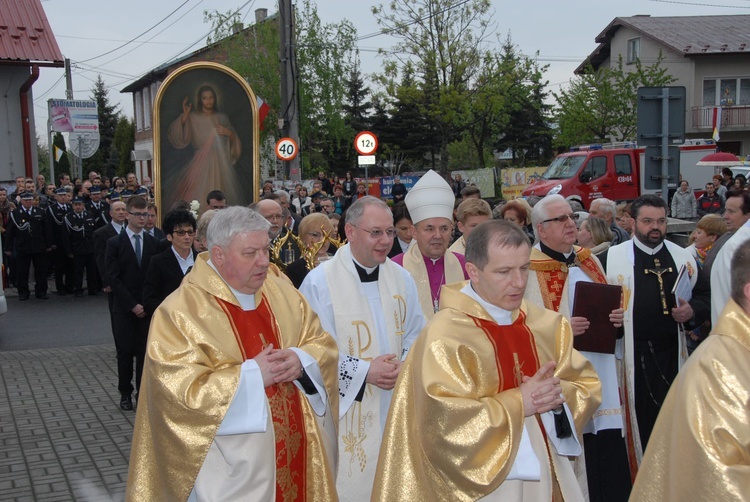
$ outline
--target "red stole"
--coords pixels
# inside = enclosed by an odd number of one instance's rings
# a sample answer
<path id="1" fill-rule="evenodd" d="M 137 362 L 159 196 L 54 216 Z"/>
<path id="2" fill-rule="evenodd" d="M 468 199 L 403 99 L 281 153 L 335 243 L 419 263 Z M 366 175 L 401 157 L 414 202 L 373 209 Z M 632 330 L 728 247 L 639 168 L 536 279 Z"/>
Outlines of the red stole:
<path id="1" fill-rule="evenodd" d="M 477 326 L 484 331 L 495 350 L 495 355 L 499 376 L 499 385 L 498 392 L 514 388 L 520 387 L 522 376 L 532 376 L 538 371 L 540 364 L 539 358 L 532 332 L 525 324 L 526 314 L 519 310 L 518 318 L 511 325 L 501 326 L 492 321 L 476 318 L 472 318 Z"/>
<path id="2" fill-rule="evenodd" d="M 544 260 L 531 260 L 530 269 L 536 273 L 545 308 L 558 312 L 562 297 L 562 293 L 568 274 L 568 265 L 549 258 Z M 586 274 L 593 282 L 602 283 L 606 284 L 607 280 L 600 269 L 592 258 L 590 250 L 585 248 L 579 248 L 573 247 L 576 254 L 576 263 Z"/>
<path id="3" fill-rule="evenodd" d="M 304 421 L 299 392 L 294 383 L 280 383 L 265 388 L 272 416 L 276 443 L 276 498 L 277 502 L 297 500 L 306 500 L 305 476 L 306 472 L 305 431 Z M 219 299 L 219 304 L 229 317 L 239 346 L 245 360 L 253 358 L 269 344 L 273 344 L 274 349 L 282 348 L 278 334 L 276 322 L 264 296 L 255 310 L 244 311 L 239 307 Z"/>

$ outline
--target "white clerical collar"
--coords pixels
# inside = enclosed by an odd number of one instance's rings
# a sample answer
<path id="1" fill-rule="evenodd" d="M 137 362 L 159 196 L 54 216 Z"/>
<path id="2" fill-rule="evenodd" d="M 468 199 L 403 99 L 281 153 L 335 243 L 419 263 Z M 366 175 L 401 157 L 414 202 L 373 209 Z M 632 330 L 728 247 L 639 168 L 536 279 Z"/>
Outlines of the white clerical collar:
<path id="1" fill-rule="evenodd" d="M 651 248 L 642 243 L 637 237 L 635 237 L 632 239 L 636 247 L 645 253 L 649 255 L 653 255 L 660 251 L 664 245 L 663 242 L 654 248 Z"/>
<path id="2" fill-rule="evenodd" d="M 227 283 L 222 276 L 210 259 L 206 263 L 211 266 L 222 279 L 238 301 L 243 311 L 248 311 L 256 309 L 254 294 L 247 294 L 240 292 Z"/>
<path id="3" fill-rule="evenodd" d="M 495 321 L 499 325 L 503 326 L 512 324 L 512 312 L 501 308 L 486 301 L 478 295 L 471 285 L 469 281 L 460 291 L 473 299 L 482 306 Z"/>
<path id="4" fill-rule="evenodd" d="M 352 255 L 352 258 L 355 263 L 361 268 L 366 271 L 368 275 L 375 271 L 375 269 L 377 269 L 379 265 L 377 265 L 374 267 L 366 267 L 363 265 Z"/>

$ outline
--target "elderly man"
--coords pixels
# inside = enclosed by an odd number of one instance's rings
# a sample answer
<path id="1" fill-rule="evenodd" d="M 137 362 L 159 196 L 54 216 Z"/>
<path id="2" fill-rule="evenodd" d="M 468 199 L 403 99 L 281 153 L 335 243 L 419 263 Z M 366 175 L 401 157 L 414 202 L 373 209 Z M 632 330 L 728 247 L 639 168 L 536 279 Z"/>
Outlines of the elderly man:
<path id="1" fill-rule="evenodd" d="M 141 402 L 136 419 L 126 500 L 335 500 L 332 449 L 324 432 L 333 432 L 338 411 L 337 374 L 338 351 L 334 340 L 323 331 L 316 315 L 288 281 L 269 272 L 269 223 L 251 209 L 235 206 L 216 213 L 208 227 L 208 252 L 197 257 L 195 266 L 179 288 L 156 309 L 151 326 Z"/>
<path id="2" fill-rule="evenodd" d="M 609 249 L 607 264 L 607 278 L 610 283 L 622 285 L 624 289 L 625 319 L 625 335 L 618 343 L 618 354 L 622 354 L 624 368 L 623 383 L 626 392 L 626 410 L 631 420 L 632 453 L 640 463 L 658 413 L 671 384 L 687 356 L 685 328 L 702 324 L 709 314 L 710 296 L 707 283 L 690 252 L 666 240 L 667 204 L 655 195 L 644 195 L 635 200 L 631 207 L 635 228 L 633 239 Z M 690 292 L 676 301 L 672 290 L 683 267 Z"/>
<path id="3" fill-rule="evenodd" d="M 591 202 L 589 213 L 592 216 L 598 217 L 606 221 L 613 233 L 612 246 L 617 245 L 630 239 L 630 235 L 615 222 L 617 210 L 615 202 L 605 198 L 598 198 Z"/>
<path id="4" fill-rule="evenodd" d="M 712 253 L 714 258 L 709 264 L 711 292 L 711 323 L 715 325 L 721 312 L 725 307 L 730 297 L 732 276 L 730 270 L 730 265 L 733 255 L 740 245 L 750 238 L 750 194 L 743 190 L 732 190 L 727 193 L 726 209 L 724 215 L 730 237 L 718 240 L 714 247 L 719 246 L 719 250 Z"/>
<path id="5" fill-rule="evenodd" d="M 531 249 L 531 279 L 526 289 L 525 298 L 536 305 L 558 312 L 567 318 L 571 324 L 574 336 L 583 334 L 589 327 L 589 321 L 583 317 L 572 317 L 573 301 L 576 285 L 581 282 L 607 283 L 606 276 L 600 263 L 589 249 L 575 246 L 577 236 L 576 215 L 566 200 L 560 195 L 548 195 L 535 205 L 532 212 L 532 221 L 538 241 Z M 611 353 L 581 352 L 593 365 L 602 382 L 602 404 L 584 430 L 585 461 L 587 483 L 584 482 L 584 464 L 576 465 L 581 484 L 588 489 L 590 501 L 627 501 L 631 483 L 630 471 L 637 469 L 637 465 L 629 466 L 626 443 L 623 439 L 623 418 L 615 356 Z M 610 312 L 610 321 L 617 327 L 622 326 L 623 310 L 618 308 Z"/>
<path id="6" fill-rule="evenodd" d="M 443 178 L 431 169 L 416 183 L 407 195 L 405 201 L 413 223 L 412 235 L 417 244 L 411 246 L 406 252 L 394 257 L 393 261 L 402 266 L 411 274 L 417 284 L 422 312 L 427 320 L 431 319 L 438 310 L 442 285 L 462 281 L 468 278 L 464 268 L 465 264 L 463 255 L 448 251 L 453 227 L 453 211 L 454 199 L 452 189 Z"/>
<path id="7" fill-rule="evenodd" d="M 287 235 L 291 232 L 284 223 L 283 212 L 282 206 L 274 200 L 268 199 L 263 199 L 254 205 L 254 210 L 261 214 L 270 224 L 269 237 L 271 240 L 272 247 L 280 242 L 284 242 L 283 246 L 279 247 L 276 251 L 275 255 L 271 256 L 272 262 L 283 269 L 288 265 L 300 258 L 301 254 L 296 242 Z"/>
<path id="8" fill-rule="evenodd" d="M 600 383 L 591 365 L 572 346 L 571 328 L 563 316 L 523 301 L 529 268 L 529 240 L 520 228 L 509 222 L 495 219 L 480 225 L 468 239 L 466 258 L 470 281 L 444 286 L 441 308 L 411 348 L 398 380 L 379 460 L 373 500 L 386 501 L 415 500 L 475 500 L 486 496 L 490 500 L 584 500 L 568 458 L 582 453 L 577 434 L 599 404 Z"/>
<path id="9" fill-rule="evenodd" d="M 692 355 L 672 385 L 657 420 L 652 437 L 633 489 L 633 500 L 652 502 L 695 500 L 744 500 L 750 492 L 750 458 L 747 454 L 747 446 L 750 442 L 750 429 L 747 418 L 747 410 L 750 399 L 750 280 L 750 242 L 746 241 L 736 249 L 731 262 L 731 298 L 710 335 Z"/>
<path id="10" fill-rule="evenodd" d="M 416 285 L 408 272 L 386 258 L 396 232 L 390 211 L 386 204 L 377 198 L 369 196 L 358 200 L 348 209 L 345 228 L 348 244 L 338 250 L 334 257 L 309 273 L 299 289 L 318 315 L 325 330 L 333 335 L 339 346 L 339 389 L 340 394 L 339 453 L 337 488 L 340 500 L 360 501 L 370 500 L 377 458 L 394 386 L 403 359 L 425 323 L 419 303 Z M 352 302 L 354 297 L 362 301 Z"/>

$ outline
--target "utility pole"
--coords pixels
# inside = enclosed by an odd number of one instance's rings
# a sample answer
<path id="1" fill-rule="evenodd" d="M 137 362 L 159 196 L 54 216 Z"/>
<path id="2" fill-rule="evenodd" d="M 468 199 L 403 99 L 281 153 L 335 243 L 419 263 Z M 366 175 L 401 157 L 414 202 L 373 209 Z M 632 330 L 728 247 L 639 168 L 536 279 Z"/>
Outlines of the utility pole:
<path id="1" fill-rule="evenodd" d="M 279 53 L 281 84 L 281 113 L 280 126 L 283 137 L 289 137 L 295 140 L 297 144 L 301 144 L 299 136 L 299 116 L 297 84 L 295 44 L 294 35 L 294 18 L 291 0 L 279 0 L 279 17 L 280 49 Z M 301 156 L 297 155 L 293 160 L 284 162 L 284 170 L 283 179 L 288 179 L 295 182 L 301 181 Z"/>
<path id="2" fill-rule="evenodd" d="M 70 64 L 70 61 L 67 57 L 64 62 L 65 63 L 66 81 L 66 100 L 73 100 L 72 75 Z M 71 176 L 73 178 L 78 177 L 82 177 L 82 168 L 81 143 L 79 140 L 79 150 L 76 156 L 76 163 Z M 69 145 L 72 145 L 72 141 L 69 141 Z M 77 133 L 68 133 L 72 135 Z"/>

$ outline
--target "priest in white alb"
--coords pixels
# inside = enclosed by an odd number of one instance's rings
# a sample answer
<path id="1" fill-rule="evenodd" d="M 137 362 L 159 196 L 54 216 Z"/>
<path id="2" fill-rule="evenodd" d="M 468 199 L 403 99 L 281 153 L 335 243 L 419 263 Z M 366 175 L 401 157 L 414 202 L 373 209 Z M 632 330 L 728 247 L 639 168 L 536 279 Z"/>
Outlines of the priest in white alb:
<path id="1" fill-rule="evenodd" d="M 392 389 L 400 371 L 402 361 L 425 323 L 421 310 L 415 283 L 407 272 L 387 258 L 396 233 L 391 212 L 384 202 L 368 195 L 356 201 L 347 211 L 346 233 L 348 244 L 339 249 L 333 258 L 312 270 L 299 288 L 320 318 L 324 328 L 335 337 L 339 347 L 339 388 L 340 398 L 337 490 L 341 501 L 362 501 L 370 500 L 381 439 L 391 401 Z"/>

